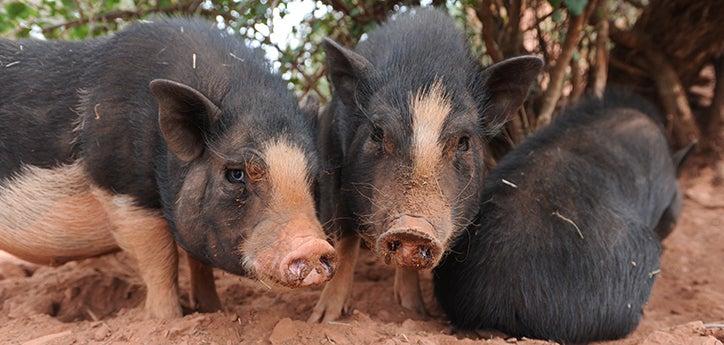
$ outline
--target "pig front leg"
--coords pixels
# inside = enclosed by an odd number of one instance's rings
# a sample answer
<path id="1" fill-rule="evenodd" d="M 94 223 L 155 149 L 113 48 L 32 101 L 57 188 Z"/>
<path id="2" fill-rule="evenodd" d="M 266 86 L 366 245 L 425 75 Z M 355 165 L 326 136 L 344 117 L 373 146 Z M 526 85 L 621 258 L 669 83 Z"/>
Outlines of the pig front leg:
<path id="1" fill-rule="evenodd" d="M 159 212 L 135 206 L 131 198 L 123 195 L 112 195 L 95 187 L 93 193 L 104 209 L 110 223 L 111 233 L 121 249 L 127 252 L 136 260 L 139 273 L 148 290 L 145 303 L 146 315 L 150 318 L 167 319 L 176 318 L 182 316 L 178 290 L 178 255 L 176 243 L 171 235 L 168 223 Z"/>
<path id="2" fill-rule="evenodd" d="M 323 290 L 319 300 L 313 309 L 312 313 L 307 322 L 325 322 L 334 321 L 348 311 L 349 307 L 349 297 L 352 287 L 354 274 L 354 270 L 359 253 L 361 239 L 355 234 L 349 234 L 342 237 L 336 245 L 337 256 L 339 259 L 338 269 L 332 279 L 328 282 Z"/>
<path id="3" fill-rule="evenodd" d="M 191 293 L 190 294 L 190 304 L 192 308 L 200 312 L 213 312 L 221 310 L 221 303 L 216 290 L 213 273 L 213 269 L 192 258 L 191 256 L 187 254 L 187 260 L 190 272 Z"/>
<path id="4" fill-rule="evenodd" d="M 139 272 L 147 288 L 147 294 L 145 304 L 146 315 L 150 318 L 167 319 L 182 317 L 182 312 L 179 300 L 178 287 L 178 258 L 176 244 L 170 234 L 166 221 L 161 218 L 153 218 L 149 217 L 142 220 L 136 219 L 131 220 L 126 224 L 117 224 L 112 232 L 120 247 L 131 255 L 137 262 Z"/>
<path id="5" fill-rule="evenodd" d="M 412 310 L 422 315 L 427 315 L 427 314 L 423 300 L 419 280 L 419 273 L 417 270 L 405 268 L 397 267 L 395 272 L 394 287 L 394 294 L 397 301 L 401 306 L 407 309 Z"/>

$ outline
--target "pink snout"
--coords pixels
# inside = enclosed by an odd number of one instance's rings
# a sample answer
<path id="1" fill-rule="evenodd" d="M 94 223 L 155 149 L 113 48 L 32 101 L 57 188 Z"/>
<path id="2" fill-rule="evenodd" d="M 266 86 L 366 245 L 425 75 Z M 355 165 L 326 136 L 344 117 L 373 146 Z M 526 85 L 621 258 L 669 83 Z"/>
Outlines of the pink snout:
<path id="1" fill-rule="evenodd" d="M 319 285 L 329 280 L 334 274 L 336 262 L 336 254 L 334 249 L 327 241 L 320 239 L 311 239 L 292 251 L 282 259 L 279 267 L 280 275 L 285 281 L 285 285 L 292 287 L 302 287 Z"/>

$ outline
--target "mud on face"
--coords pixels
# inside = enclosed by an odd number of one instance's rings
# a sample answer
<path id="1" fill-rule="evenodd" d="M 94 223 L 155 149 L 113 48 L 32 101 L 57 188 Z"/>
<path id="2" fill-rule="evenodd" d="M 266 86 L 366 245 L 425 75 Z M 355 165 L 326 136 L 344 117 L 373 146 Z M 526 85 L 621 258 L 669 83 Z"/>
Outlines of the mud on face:
<path id="1" fill-rule="evenodd" d="M 442 256 L 447 244 L 458 230 L 469 224 L 474 213 L 481 175 L 484 168 L 481 161 L 473 158 L 484 154 L 482 138 L 469 130 L 476 128 L 475 105 L 468 101 L 469 106 L 455 105 L 439 79 L 408 94 L 402 108 L 393 107 L 384 89 L 372 98 L 370 104 L 371 113 L 381 115 L 370 119 L 356 139 L 351 156 L 356 158 L 351 162 L 352 177 L 346 187 L 352 195 L 350 205 L 363 225 L 363 237 L 387 263 L 394 262 L 398 266 L 422 269 L 434 267 Z"/>
<path id="2" fill-rule="evenodd" d="M 451 239 L 473 221 L 477 211 L 484 173 L 485 144 L 518 110 L 542 66 L 542 60 L 531 56 L 518 57 L 501 62 L 482 70 L 474 60 L 466 60 L 464 51 L 450 52 L 451 56 L 460 53 L 464 56 L 458 60 L 464 65 L 452 70 L 444 66 L 429 63 L 422 57 L 409 55 L 419 49 L 397 49 L 384 58 L 376 57 L 372 42 L 361 51 L 372 58 L 376 65 L 358 52 L 345 48 L 328 39 L 324 43 L 327 54 L 327 66 L 343 118 L 338 120 L 345 126 L 347 151 L 342 173 L 342 192 L 347 194 L 344 207 L 353 214 L 360 226 L 359 233 L 371 247 L 388 262 L 394 261 L 398 266 L 419 269 L 432 268 L 439 262 Z M 388 61 L 408 61 L 407 65 Z"/>

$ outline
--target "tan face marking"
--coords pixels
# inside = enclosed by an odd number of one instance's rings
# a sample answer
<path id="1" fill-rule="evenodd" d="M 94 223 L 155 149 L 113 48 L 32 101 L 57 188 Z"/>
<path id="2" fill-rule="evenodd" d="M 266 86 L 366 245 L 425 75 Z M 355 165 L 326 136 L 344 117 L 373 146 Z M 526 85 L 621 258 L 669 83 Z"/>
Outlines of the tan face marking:
<path id="1" fill-rule="evenodd" d="M 270 187 L 268 207 L 264 212 L 262 221 L 258 223 L 245 242 L 241 244 L 240 251 L 244 253 L 243 264 L 247 270 L 257 273 L 260 279 L 269 272 L 275 272 L 283 256 L 295 248 L 300 240 L 314 238 L 325 239 L 324 234 L 320 225 L 316 218 L 312 193 L 309 186 L 309 169 L 304 151 L 285 138 L 280 138 L 267 143 L 261 150 L 266 166 L 265 177 Z M 275 281 L 282 282 L 279 277 L 273 275 L 265 277 Z"/>
<path id="2" fill-rule="evenodd" d="M 309 176 L 306 157 L 302 149 L 291 143 L 287 139 L 281 138 L 266 144 L 262 151 L 268 169 L 267 174 L 272 190 L 271 207 L 276 211 L 292 210 L 299 211 L 309 208 L 313 208 L 314 203 L 309 186 L 308 176 Z"/>
<path id="3" fill-rule="evenodd" d="M 450 100 L 445 96 L 441 81 L 436 80 L 425 93 L 419 92 L 410 98 L 409 103 L 409 108 L 411 112 L 413 128 L 413 154 L 414 174 L 418 177 L 429 177 L 433 175 L 441 157 L 443 148 L 438 142 L 444 121 L 452 110 Z"/>

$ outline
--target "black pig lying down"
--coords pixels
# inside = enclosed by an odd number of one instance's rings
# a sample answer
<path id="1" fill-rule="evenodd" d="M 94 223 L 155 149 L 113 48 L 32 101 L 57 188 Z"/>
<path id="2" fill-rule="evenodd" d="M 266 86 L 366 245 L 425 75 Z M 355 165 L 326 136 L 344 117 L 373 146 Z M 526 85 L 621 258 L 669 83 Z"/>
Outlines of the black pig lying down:
<path id="1" fill-rule="evenodd" d="M 435 295 L 455 327 L 497 329 L 515 336 L 548 339 L 566 342 L 583 342 L 624 337 L 637 326 L 659 268 L 660 242 L 671 230 L 682 205 L 675 172 L 679 157 L 672 158 L 663 130 L 662 119 L 650 105 L 636 96 L 609 92 L 603 101 L 588 100 L 559 116 L 551 125 L 530 137 L 501 160 L 486 181 L 476 221 L 455 242 L 450 252 L 434 272 Z"/>
<path id="2" fill-rule="evenodd" d="M 314 141 L 314 110 L 305 115 L 281 78 L 273 74 L 262 53 L 248 48 L 243 41 L 214 28 L 213 23 L 195 19 L 160 19 L 136 24 L 112 36 L 80 42 L 12 41 L 0 40 L 0 216 L 0 249 L 32 262 L 52 265 L 122 249 L 138 260 L 139 271 L 147 287 L 146 309 L 150 317 L 169 318 L 182 315 L 178 299 L 176 243 L 191 253 L 192 293 L 201 311 L 220 307 L 209 265 L 287 287 L 321 284 L 333 274 L 335 256 L 316 217 L 312 186 L 318 166 Z"/>
<path id="3" fill-rule="evenodd" d="M 340 259 L 337 274 L 327 285 L 311 316 L 310 321 L 327 321 L 337 319 L 347 307 L 358 250 L 362 238 L 379 257 L 396 266 L 394 294 L 403 307 L 421 312 L 425 310 L 418 282 L 418 270 L 430 269 L 437 264 L 451 239 L 468 224 L 477 211 L 479 195 L 486 170 L 482 157 L 486 156 L 485 143 L 517 110 L 524 100 L 542 65 L 540 58 L 528 56 L 510 59 L 483 69 L 470 52 L 464 34 L 447 15 L 438 10 L 414 8 L 407 13 L 400 14 L 375 30 L 352 51 L 329 40 L 325 42 L 329 75 L 334 88 L 333 100 L 320 121 L 320 148 L 323 158 L 332 168 L 320 181 L 320 216 L 331 231 L 340 235 L 337 246 Z"/>

